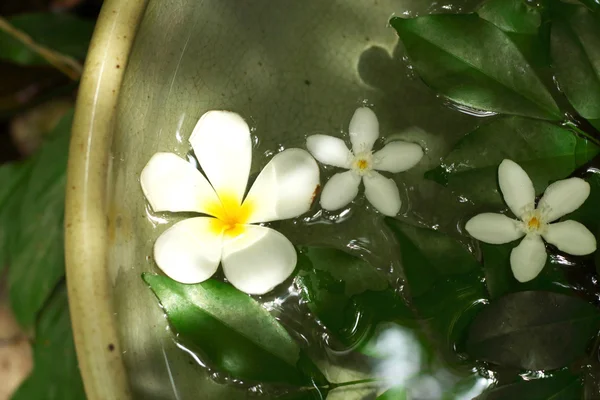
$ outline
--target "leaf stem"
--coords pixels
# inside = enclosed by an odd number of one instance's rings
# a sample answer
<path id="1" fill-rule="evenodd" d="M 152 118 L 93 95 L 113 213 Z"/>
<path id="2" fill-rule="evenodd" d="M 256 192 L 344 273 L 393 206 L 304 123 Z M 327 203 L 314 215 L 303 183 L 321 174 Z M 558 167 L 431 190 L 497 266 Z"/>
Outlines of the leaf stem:
<path id="1" fill-rule="evenodd" d="M 380 382 L 380 379 L 374 378 L 368 378 L 370 379 L 366 379 L 351 381 L 339 383 L 330 383 L 327 388 L 331 389 L 332 390 L 341 387 L 357 385 L 365 383 L 371 383 Z"/>
<path id="2" fill-rule="evenodd" d="M 594 127 L 589 124 L 584 124 L 580 121 L 573 118 L 570 118 L 563 122 L 563 126 L 567 127 L 569 129 L 580 136 L 585 138 L 597 145 L 600 146 L 600 133 Z M 582 125 L 586 125 L 585 127 Z"/>
<path id="3" fill-rule="evenodd" d="M 301 391 L 321 390 L 319 389 L 327 390 L 333 390 L 341 387 L 345 387 L 369 383 L 381 382 L 381 379 L 375 378 L 370 378 L 366 379 L 358 380 L 344 382 L 340 383 L 330 383 L 326 385 L 305 386 L 300 388 L 300 392 Z"/>
<path id="4" fill-rule="evenodd" d="M 24 32 L 16 28 L 7 21 L 4 17 L 0 16 L 0 29 L 20 42 L 28 48 L 39 55 L 58 70 L 63 73 L 71 79 L 77 81 L 81 77 L 82 71 L 82 66 L 79 62 L 72 58 L 47 48 L 37 43 L 28 35 Z"/>

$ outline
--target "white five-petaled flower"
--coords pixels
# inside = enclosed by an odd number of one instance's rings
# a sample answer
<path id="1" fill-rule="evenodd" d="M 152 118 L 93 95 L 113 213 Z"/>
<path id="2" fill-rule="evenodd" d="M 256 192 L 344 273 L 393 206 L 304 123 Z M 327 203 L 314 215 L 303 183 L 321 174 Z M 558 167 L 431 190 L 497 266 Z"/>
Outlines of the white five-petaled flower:
<path id="1" fill-rule="evenodd" d="M 154 247 L 154 259 L 162 271 L 174 280 L 184 283 L 198 283 L 212 277 L 221 262 L 226 277 L 233 286 L 249 294 L 264 294 L 288 278 L 295 268 L 297 260 L 295 248 L 287 238 L 273 229 L 255 224 L 265 222 L 294 218 L 308 211 L 319 183 L 319 170 L 316 162 L 305 149 L 286 149 L 272 158 L 256 179 L 249 192 L 245 195 L 251 166 L 252 144 L 249 127 L 238 114 L 222 111 L 209 111 L 200 118 L 189 140 L 205 176 L 191 164 L 172 153 L 156 153 L 141 172 L 141 184 L 143 191 L 154 211 L 195 212 L 207 215 L 186 219 L 173 225 L 158 238 Z"/>
<path id="2" fill-rule="evenodd" d="M 510 256 L 511 268 L 516 279 L 521 282 L 526 282 L 535 278 L 544 267 L 547 256 L 545 246 L 541 238 L 566 253 L 574 255 L 584 255 L 592 253 L 596 250 L 596 238 L 583 224 L 570 220 L 550 224 L 563 216 L 576 210 L 585 202 L 590 192 L 590 185 L 581 178 L 573 178 L 557 181 L 548 186 L 536 207 L 535 202 L 535 191 L 531 180 L 525 171 L 513 161 L 506 159 L 500 165 L 498 171 L 499 185 L 505 201 L 512 212 L 519 219 L 515 220 L 499 213 L 485 213 L 477 215 L 467 222 L 466 229 L 475 239 L 492 244 L 504 244 L 525 237 L 518 246 L 513 249 Z"/>
<path id="3" fill-rule="evenodd" d="M 335 174 L 325 185 L 321 194 L 320 205 L 327 210 L 337 210 L 347 205 L 357 196 L 361 179 L 365 187 L 365 196 L 374 207 L 384 215 L 393 216 L 399 212 L 401 203 L 398 189 L 394 181 L 383 176 L 376 171 L 385 171 L 393 173 L 397 173 L 408 170 L 418 163 L 423 155 L 423 149 L 418 144 L 400 141 L 394 141 L 389 143 L 380 150 L 373 153 L 373 146 L 379 137 L 379 124 L 375 113 L 369 108 L 363 107 L 356 110 L 349 125 L 349 133 L 352 146 L 352 150 L 348 149 L 342 139 L 330 136 L 317 134 L 307 138 L 307 148 L 316 159 L 321 163 L 350 170 L 349 171 Z"/>

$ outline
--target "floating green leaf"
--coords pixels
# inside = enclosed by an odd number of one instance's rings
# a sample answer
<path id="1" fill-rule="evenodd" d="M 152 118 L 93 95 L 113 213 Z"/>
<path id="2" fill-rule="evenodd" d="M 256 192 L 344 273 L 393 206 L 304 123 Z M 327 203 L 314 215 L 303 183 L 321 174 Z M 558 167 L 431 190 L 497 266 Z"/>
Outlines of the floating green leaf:
<path id="1" fill-rule="evenodd" d="M 525 381 L 498 387 L 485 392 L 473 400 L 504 400 L 508 399 L 517 400 L 578 400 L 582 399 L 583 391 L 582 381 L 580 377 L 568 373 L 547 378 Z"/>
<path id="2" fill-rule="evenodd" d="M 600 323 L 600 315 L 594 306 L 579 298 L 557 293 L 540 291 L 523 291 L 504 296 L 484 308 L 471 325 L 467 342 L 467 351 L 474 358 L 503 366 L 535 370 L 542 370 L 562 368 L 583 355 L 590 340 L 596 333 Z"/>
<path id="3" fill-rule="evenodd" d="M 536 34 L 541 24 L 541 16 L 538 10 L 534 7 L 528 4 L 523 0 L 486 0 L 476 12 L 480 17 L 492 23 L 504 31 L 523 34 Z"/>
<path id="4" fill-rule="evenodd" d="M 34 357 L 34 370 L 13 396 L 11 400 L 30 400 L 34 399 L 55 400 L 82 400 L 86 399 L 78 366 L 71 328 L 66 288 L 63 283 L 51 297 L 46 307 L 41 311 L 39 320 L 36 325 L 35 338 L 33 345 Z"/>
<path id="5" fill-rule="evenodd" d="M 27 34 L 36 42 L 56 52 L 79 59 L 85 58 L 94 27 L 94 22 L 80 19 L 72 15 L 65 14 L 41 13 L 39 14 L 24 14 L 11 17 L 7 20 L 17 29 Z M 0 58 L 16 63 L 26 65 L 37 65 L 46 64 L 45 60 L 26 46 L 5 32 L 0 31 Z"/>
<path id="6" fill-rule="evenodd" d="M 405 388 L 401 387 L 397 388 L 392 388 L 386 391 L 379 396 L 378 395 L 377 400 L 405 400 L 409 399 Z"/>
<path id="7" fill-rule="evenodd" d="M 551 35 L 551 50 L 553 62 L 556 69 L 556 76 L 560 86 L 573 106 L 581 116 L 587 119 L 600 129 L 600 109 L 600 18 L 583 7 L 557 3 L 553 6 L 558 9 L 554 12 Z"/>
<path id="8" fill-rule="evenodd" d="M 503 159 L 510 159 L 520 164 L 525 170 L 533 181 L 537 194 L 541 194 L 550 182 L 568 177 L 574 170 L 590 160 L 599 153 L 600 149 L 595 144 L 577 136 L 567 129 L 542 121 L 519 117 L 503 117 L 482 126 L 462 138 L 444 159 L 441 166 L 427 172 L 426 177 L 449 187 L 459 195 L 467 198 L 476 204 L 497 207 L 503 206 L 503 199 L 498 191 L 497 176 L 498 166 Z"/>
<path id="9" fill-rule="evenodd" d="M 472 14 L 467 15 L 431 15 L 410 19 L 392 18 L 390 23 L 397 31 L 416 70 L 422 79 L 432 88 L 460 105 L 476 109 L 498 113 L 512 114 L 552 120 L 561 120 L 561 114 L 551 95 L 522 54 L 506 33 L 490 23 Z"/>
<path id="10" fill-rule="evenodd" d="M 182 343 L 200 352 L 213 367 L 226 372 L 237 378 L 260 381 L 295 384 L 308 384 L 312 380 L 299 369 L 300 350 L 298 346 L 276 319 L 257 302 L 231 285 L 214 280 L 210 280 L 194 285 L 181 284 L 164 276 L 144 274 L 143 277 L 161 302 L 170 323 Z"/>
<path id="11" fill-rule="evenodd" d="M 360 258 L 341 250 L 331 248 L 319 247 L 308 247 L 301 250 L 311 262 L 313 268 L 330 273 L 332 277 L 345 283 L 345 294 L 349 296 L 361 293 L 367 290 L 373 290 L 377 291 L 385 289 L 388 285 L 387 281 L 377 269 Z"/>
<path id="12" fill-rule="evenodd" d="M 63 227 L 65 189 L 69 137 L 73 115 L 70 111 L 58 124 L 51 134 L 50 138 L 33 158 L 24 163 L 14 167 L 15 176 L 20 177 L 18 190 L 9 201 L 8 212 L 12 213 L 6 216 L 0 223 L 12 229 L 8 234 L 9 266 L 8 282 L 11 305 L 17 319 L 21 325 L 28 327 L 33 324 L 39 310 L 64 274 Z"/>

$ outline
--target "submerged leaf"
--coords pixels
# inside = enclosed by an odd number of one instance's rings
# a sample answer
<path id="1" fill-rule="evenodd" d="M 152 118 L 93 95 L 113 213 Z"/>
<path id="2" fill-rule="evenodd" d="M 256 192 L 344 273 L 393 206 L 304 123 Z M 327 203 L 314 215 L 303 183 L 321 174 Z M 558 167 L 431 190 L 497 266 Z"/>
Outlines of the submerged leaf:
<path id="1" fill-rule="evenodd" d="M 556 77 L 561 88 L 573 106 L 582 117 L 591 120 L 600 119 L 600 18 L 582 6 L 567 5 L 558 3 L 554 5 L 557 9 L 553 18 L 551 36 L 551 48 L 553 63 L 556 69 Z"/>
<path id="2" fill-rule="evenodd" d="M 530 290 L 537 290 L 550 291 L 568 294 L 572 294 L 572 289 L 562 268 L 552 257 L 547 257 L 546 263 L 540 274 L 533 280 L 523 283 L 518 282 L 514 276 L 510 264 L 510 256 L 512 249 L 519 244 L 520 240 L 511 243 L 500 245 L 481 243 L 482 256 L 487 288 L 490 295 L 491 299 L 496 299 L 511 292 Z"/>
<path id="3" fill-rule="evenodd" d="M 37 43 L 59 53 L 79 59 L 83 59 L 87 51 L 94 27 L 94 21 L 84 20 L 69 14 L 41 13 L 37 14 L 22 14 L 7 19 L 16 28 L 29 36 Z M 0 31 L 0 58 L 16 63 L 26 65 L 41 65 L 47 63 L 43 58 L 19 41 L 9 35 L 5 31 Z"/>
<path id="4" fill-rule="evenodd" d="M 310 383 L 311 379 L 303 374 L 298 364 L 300 355 L 299 347 L 274 317 L 252 298 L 236 289 L 231 285 L 214 280 L 210 280 L 194 285 L 181 284 L 165 276 L 144 274 L 143 278 L 159 299 L 179 340 L 185 345 L 199 351 L 212 366 L 237 378 L 279 383 L 300 384 Z"/>
<path id="5" fill-rule="evenodd" d="M 583 389 L 582 381 L 580 377 L 568 373 L 547 378 L 525 381 L 497 387 L 491 390 L 485 392 L 472 400 L 504 400 L 508 399 L 517 400 L 529 400 L 533 399 L 540 400 L 578 400 L 582 399 Z"/>
<path id="6" fill-rule="evenodd" d="M 387 217 L 386 222 L 398 241 L 406 283 L 416 315 L 435 335 L 431 338 L 446 359 L 458 364 L 462 362 L 456 352 L 456 347 L 462 347 L 466 330 L 475 315 L 482 306 L 482 301 L 487 295 L 479 265 L 468 250 L 453 238 L 436 231 L 411 226 Z"/>
<path id="7" fill-rule="evenodd" d="M 541 23 L 541 16 L 538 10 L 528 4 L 523 0 L 486 0 L 476 12 L 482 18 L 492 23 L 504 31 L 523 34 L 536 34 Z"/>
<path id="8" fill-rule="evenodd" d="M 376 268 L 360 258 L 338 249 L 321 247 L 308 247 L 301 250 L 311 262 L 313 268 L 330 273 L 333 278 L 343 281 L 345 284 L 345 294 L 349 296 L 361 293 L 367 290 L 373 290 L 378 291 L 387 288 L 387 281 Z"/>
<path id="9" fill-rule="evenodd" d="M 436 280 L 446 275 L 462 274 L 475 270 L 479 270 L 479 265 L 470 252 L 455 239 L 438 231 L 417 227 L 400 222 L 394 219 L 389 218 L 385 220 L 399 242 L 399 250 L 402 261 L 403 270 L 412 296 L 417 297 L 423 294 L 431 288 Z"/>
<path id="10" fill-rule="evenodd" d="M 489 112 L 511 114 L 554 120 L 561 120 L 561 114 L 551 95 L 522 54 L 506 33 L 487 21 L 472 14 L 464 15 L 431 15 L 410 19 L 392 18 L 390 23 L 397 31 L 416 70 L 425 83 L 460 105 Z"/>
<path id="11" fill-rule="evenodd" d="M 39 320 L 36 325 L 35 337 L 33 346 L 34 356 L 34 369 L 32 373 L 13 395 L 12 400 L 30 400 L 34 399 L 55 400 L 82 400 L 86 398 L 78 366 L 70 320 L 66 288 L 62 284 L 51 297 L 46 307 L 41 311 Z"/>
<path id="12" fill-rule="evenodd" d="M 542 370 L 562 368 L 583 355 L 590 340 L 595 334 L 600 324 L 600 314 L 595 307 L 579 298 L 557 293 L 538 291 L 525 291 L 506 295 L 488 305 L 477 315 L 470 328 L 467 344 L 467 352 L 474 358 L 503 366 L 535 370 Z"/>
<path id="13" fill-rule="evenodd" d="M 590 160 L 599 153 L 600 149 L 595 144 L 579 137 L 568 130 L 547 122 L 519 117 L 504 117 L 482 126 L 462 138 L 444 159 L 441 166 L 427 172 L 426 177 L 449 187 L 459 195 L 467 198 L 476 204 L 498 207 L 503 205 L 502 197 L 498 191 L 497 174 L 499 164 L 505 159 L 511 159 L 523 167 L 533 182 L 537 194 L 541 194 L 551 182 L 568 177 L 576 169 Z"/>

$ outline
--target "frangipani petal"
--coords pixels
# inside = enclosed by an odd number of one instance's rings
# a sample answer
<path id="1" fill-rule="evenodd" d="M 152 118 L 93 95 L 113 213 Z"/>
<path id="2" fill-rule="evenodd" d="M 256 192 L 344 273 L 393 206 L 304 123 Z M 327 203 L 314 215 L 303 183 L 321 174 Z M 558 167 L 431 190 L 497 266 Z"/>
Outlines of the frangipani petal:
<path id="1" fill-rule="evenodd" d="M 190 284 L 203 282 L 212 276 L 217 270 L 221 257 L 222 235 L 211 228 L 211 222 L 215 218 L 205 217 L 198 217 L 184 220 L 175 224 L 164 232 L 157 240 L 154 247 L 154 258 L 160 269 L 169 277 L 181 283 Z"/>
<path id="2" fill-rule="evenodd" d="M 342 139 L 326 135 L 317 134 L 308 137 L 306 143 L 307 148 L 313 156 L 315 158 L 321 163 L 347 169 L 350 168 L 353 156 Z"/>
<path id="3" fill-rule="evenodd" d="M 294 218 L 308 211 L 313 201 L 319 186 L 319 168 L 312 156 L 305 150 L 295 148 L 285 150 L 275 156 L 265 167 L 257 178 L 244 201 L 244 205 L 248 204 L 253 211 L 248 222 L 252 223 Z"/>
<path id="4" fill-rule="evenodd" d="M 386 178 L 382 175 L 374 171 L 364 176 L 363 180 L 365 187 L 365 195 L 368 200 L 378 211 L 387 216 L 395 216 L 399 211 L 401 206 L 401 202 L 398 189 L 396 183 L 391 179 Z"/>
<path id="5" fill-rule="evenodd" d="M 543 236 L 547 242 L 556 246 L 561 251 L 577 256 L 590 254 L 596 251 L 597 244 L 595 236 L 582 224 L 576 221 L 570 220 L 560 222 L 548 225 L 547 230 Z"/>
<path id="6" fill-rule="evenodd" d="M 522 283 L 532 280 L 541 272 L 546 262 L 547 256 L 545 246 L 540 236 L 532 234 L 525 237 L 518 246 L 511 251 L 510 260 L 512 272 L 517 280 Z"/>
<path id="7" fill-rule="evenodd" d="M 526 208 L 534 206 L 535 196 L 535 190 L 532 181 L 524 170 L 516 163 L 508 159 L 504 159 L 500 165 L 498 171 L 499 185 L 505 201 L 510 209 L 516 217 L 521 218 Z"/>
<path id="8" fill-rule="evenodd" d="M 288 278 L 295 269 L 297 258 L 296 250 L 290 241 L 280 233 L 272 229 L 254 225 L 246 225 L 242 234 L 232 239 L 225 241 L 223 248 L 222 263 L 225 275 L 231 284 L 240 290 L 249 294 L 260 295 L 268 292 Z"/>
<path id="9" fill-rule="evenodd" d="M 227 196 L 241 203 L 246 189 L 251 163 L 252 146 L 249 127 L 242 117 L 235 113 L 224 111 L 209 111 L 200 118 L 190 138 L 190 142 L 202 168 L 215 190 L 220 197 Z"/>
<path id="10" fill-rule="evenodd" d="M 552 222 L 563 216 L 572 212 L 579 208 L 585 201 L 588 197 L 590 193 L 590 184 L 581 178 L 570 178 L 555 182 L 548 186 L 539 202 L 538 207 L 544 214 L 547 222 Z"/>
<path id="11" fill-rule="evenodd" d="M 376 115 L 370 108 L 362 107 L 356 110 L 349 124 L 349 133 L 353 149 L 354 155 L 356 155 L 360 152 L 365 151 L 370 151 L 379 136 L 379 123 Z"/>
<path id="12" fill-rule="evenodd" d="M 346 172 L 334 174 L 325 185 L 322 191 L 320 201 L 321 206 L 326 210 L 333 211 L 341 208 L 347 205 L 356 197 L 361 179 L 357 174 L 352 171 L 346 171 Z"/>
<path id="13" fill-rule="evenodd" d="M 151 206 L 154 211 L 189 212 L 196 212 L 210 214 L 216 205 L 220 204 L 219 200 L 212 187 L 200 172 L 191 164 L 172 153 L 156 153 L 150 160 L 142 171 L 140 178 L 142 189 Z"/>
<path id="14" fill-rule="evenodd" d="M 524 232 L 518 226 L 519 221 L 510 218 L 502 214 L 494 213 L 483 213 L 477 215 L 469 220 L 466 224 L 465 228 L 471 236 L 480 241 L 492 244 L 504 244 L 518 239 L 524 236 Z"/>
<path id="15" fill-rule="evenodd" d="M 389 143 L 374 154 L 375 165 L 373 169 L 397 173 L 405 171 L 415 166 L 420 161 L 424 154 L 422 147 L 415 143 L 400 141 L 396 141 Z"/>

